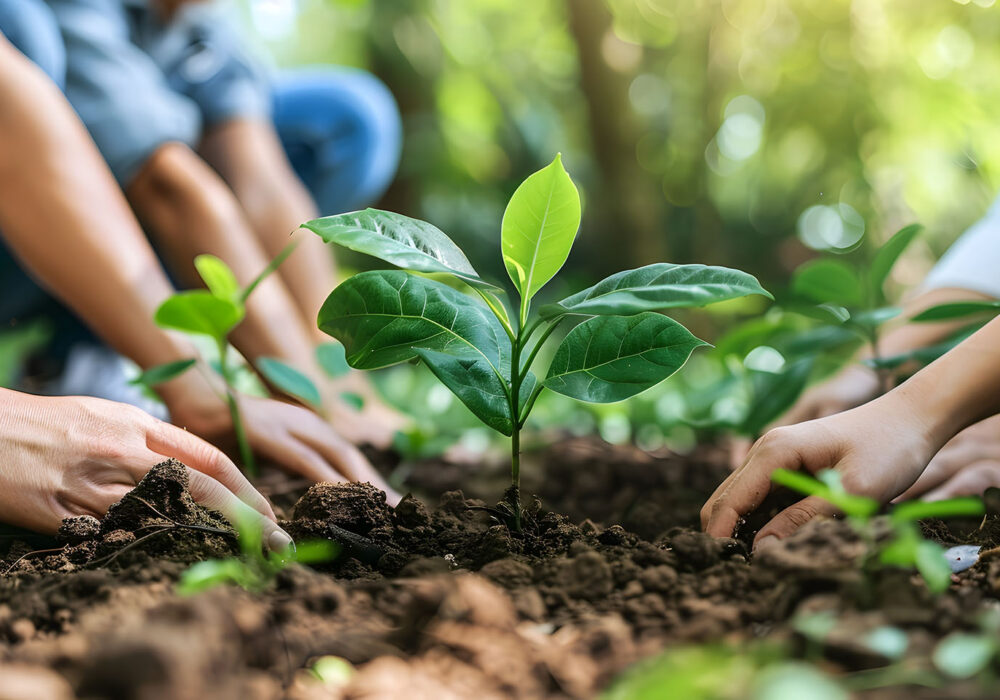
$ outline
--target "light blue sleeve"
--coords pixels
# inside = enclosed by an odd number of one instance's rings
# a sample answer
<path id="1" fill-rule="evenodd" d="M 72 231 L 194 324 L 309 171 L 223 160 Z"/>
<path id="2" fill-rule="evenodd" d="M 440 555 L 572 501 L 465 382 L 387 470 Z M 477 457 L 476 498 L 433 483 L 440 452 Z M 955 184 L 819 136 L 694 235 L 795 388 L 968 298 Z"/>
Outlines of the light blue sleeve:
<path id="1" fill-rule="evenodd" d="M 935 266 L 927 277 L 923 286 L 924 290 L 944 288 L 960 288 L 978 292 L 1000 299 L 1000 196 L 991 206 L 986 215 L 962 234 Z"/>

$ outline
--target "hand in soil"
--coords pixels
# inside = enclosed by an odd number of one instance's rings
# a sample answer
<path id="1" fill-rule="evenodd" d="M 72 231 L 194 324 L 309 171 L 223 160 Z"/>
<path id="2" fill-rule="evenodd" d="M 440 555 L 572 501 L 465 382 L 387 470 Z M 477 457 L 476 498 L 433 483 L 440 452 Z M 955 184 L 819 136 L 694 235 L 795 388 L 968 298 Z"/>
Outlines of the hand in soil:
<path id="1" fill-rule="evenodd" d="M 86 515 L 100 517 L 138 483 L 150 468 L 171 456 L 188 465 L 191 492 L 196 500 L 234 519 L 238 512 L 252 512 L 263 530 L 265 540 L 273 547 L 284 548 L 291 540 L 277 525 L 272 508 L 222 452 L 187 432 L 156 419 L 137 408 L 101 399 L 77 397 L 38 397 L 0 389 L 0 512 L 4 522 L 48 534 L 55 533 L 64 518 Z"/>
<path id="2" fill-rule="evenodd" d="M 852 364 L 839 372 L 829 379 L 805 391 L 795 404 L 777 421 L 766 430 L 768 431 L 778 427 L 788 426 L 836 414 L 859 406 L 875 398 L 879 393 L 879 381 L 874 371 L 862 365 Z M 745 463 L 753 443 L 746 439 L 738 439 L 731 442 L 730 453 L 731 468 L 735 470 Z"/>
<path id="3" fill-rule="evenodd" d="M 873 498 L 884 503 L 902 493 L 914 483 L 932 456 L 935 448 L 926 435 L 926 427 L 915 413 L 893 392 L 861 407 L 814 421 L 772 430 L 754 445 L 745 463 L 718 487 L 701 512 L 702 525 L 708 534 L 719 537 L 730 537 L 741 519 L 760 505 L 772 488 L 771 475 L 778 468 L 816 473 L 827 468 L 840 472 L 843 485 L 848 492 Z M 819 497 L 808 497 L 783 510 L 762 528 L 755 539 L 755 546 L 768 536 L 784 538 L 817 515 L 833 515 L 837 509 Z"/>
<path id="4" fill-rule="evenodd" d="M 934 457 L 916 483 L 896 500 L 905 500 L 919 497 L 923 500 L 932 501 L 967 495 L 981 495 L 987 488 L 1000 486 L 1000 416 L 994 416 L 972 426 L 963 431 L 947 443 Z"/>
<path id="5" fill-rule="evenodd" d="M 360 451 L 320 416 L 302 407 L 273 400 L 244 396 L 240 400 L 240 406 L 246 425 L 250 443 L 256 453 L 273 461 L 287 470 L 318 482 L 342 482 L 346 481 L 369 482 L 386 492 L 388 502 L 394 506 L 401 498 L 382 478 Z"/>

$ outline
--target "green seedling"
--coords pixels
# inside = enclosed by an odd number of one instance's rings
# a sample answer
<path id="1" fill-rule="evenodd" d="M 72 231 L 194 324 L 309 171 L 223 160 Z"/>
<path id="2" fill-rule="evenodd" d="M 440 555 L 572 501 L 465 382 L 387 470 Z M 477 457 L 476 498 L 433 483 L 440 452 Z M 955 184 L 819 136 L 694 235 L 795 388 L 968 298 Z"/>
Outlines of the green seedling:
<path id="1" fill-rule="evenodd" d="M 332 561 L 340 554 L 341 548 L 336 542 L 324 540 L 303 543 L 280 552 L 270 552 L 264 555 L 261 529 L 251 517 L 241 517 L 236 520 L 241 556 L 198 562 L 185 571 L 178 582 L 177 590 L 180 595 L 192 595 L 222 585 L 234 585 L 252 592 L 259 592 L 269 587 L 278 573 L 293 564 L 311 565 Z"/>
<path id="2" fill-rule="evenodd" d="M 806 495 L 823 498 L 843 512 L 870 546 L 862 570 L 869 570 L 875 564 L 914 568 L 919 572 L 932 592 L 940 593 L 947 589 L 951 580 L 951 570 L 941 545 L 922 536 L 918 522 L 925 519 L 981 516 L 986 511 L 981 499 L 966 497 L 932 502 L 912 501 L 895 506 L 887 516 L 892 533 L 886 541 L 877 543 L 873 534 L 872 519 L 879 509 L 879 503 L 873 499 L 848 493 L 841 483 L 839 473 L 832 470 L 820 471 L 816 479 L 800 472 L 778 469 L 772 473 L 772 481 Z"/>
<path id="3" fill-rule="evenodd" d="M 328 241 L 381 259 L 403 269 L 362 272 L 341 283 L 329 296 L 318 315 L 319 328 L 345 345 L 347 362 L 354 368 L 369 370 L 419 359 L 485 424 L 511 439 L 510 522 L 519 531 L 520 431 L 544 388 L 585 402 L 604 403 L 622 401 L 661 382 L 680 368 L 694 349 L 705 344 L 677 322 L 658 312 L 673 308 L 698 306 L 752 294 L 770 296 L 751 275 L 728 268 L 660 263 L 615 274 L 589 288 L 531 312 L 532 300 L 565 264 L 582 220 L 579 194 L 558 155 L 551 164 L 530 176 L 515 191 L 504 213 L 500 235 L 503 261 L 518 296 L 517 308 L 509 311 L 499 296 L 501 290 L 480 277 L 460 248 L 432 224 L 393 213 L 371 209 L 307 222 L 303 225 Z M 561 341 L 545 374 L 540 378 L 531 370 L 540 350 L 557 328 L 568 319 L 582 320 Z M 454 284 L 473 289 L 477 299 L 446 283 L 413 273 L 441 275 Z"/>
<path id="4" fill-rule="evenodd" d="M 295 247 L 291 243 L 245 288 L 240 287 L 231 269 L 220 259 L 211 255 L 199 255 L 195 260 L 195 266 L 208 290 L 185 291 L 175 294 L 162 303 L 155 313 L 155 321 L 161 327 L 210 338 L 215 344 L 218 356 L 215 367 L 223 379 L 225 387 L 225 399 L 231 416 L 244 470 L 251 475 L 256 474 L 254 457 L 240 413 L 235 393 L 236 371 L 229 358 L 230 350 L 229 335 L 245 316 L 247 299 L 260 283 L 278 268 Z M 198 364 L 195 358 L 189 358 L 148 369 L 133 381 L 150 389 L 179 376 Z M 276 360 L 266 360 L 268 370 L 281 375 L 281 380 L 294 379 L 302 374 Z M 274 382 L 281 388 L 282 382 Z"/>

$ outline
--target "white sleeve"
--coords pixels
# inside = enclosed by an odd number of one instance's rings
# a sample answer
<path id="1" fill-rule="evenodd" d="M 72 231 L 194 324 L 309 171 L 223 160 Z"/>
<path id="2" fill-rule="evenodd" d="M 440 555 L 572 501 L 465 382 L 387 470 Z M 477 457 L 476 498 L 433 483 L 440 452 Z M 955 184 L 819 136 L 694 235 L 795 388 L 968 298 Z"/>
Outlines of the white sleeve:
<path id="1" fill-rule="evenodd" d="M 1000 197 L 993 204 L 985 216 L 972 226 L 953 244 L 928 275 L 923 285 L 924 290 L 943 288 L 959 288 L 978 292 L 1000 299 Z"/>

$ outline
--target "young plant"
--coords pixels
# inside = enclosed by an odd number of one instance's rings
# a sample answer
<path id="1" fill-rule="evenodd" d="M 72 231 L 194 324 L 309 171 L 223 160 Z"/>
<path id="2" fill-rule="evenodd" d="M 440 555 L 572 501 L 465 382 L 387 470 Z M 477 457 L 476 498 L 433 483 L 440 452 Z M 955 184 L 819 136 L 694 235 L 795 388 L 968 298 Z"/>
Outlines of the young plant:
<path id="1" fill-rule="evenodd" d="M 504 213 L 500 236 L 503 261 L 519 298 L 516 310 L 510 313 L 498 295 L 501 290 L 482 279 L 456 244 L 432 224 L 397 214 L 372 209 L 310 221 L 303 225 L 326 240 L 389 262 L 403 270 L 377 270 L 357 274 L 335 288 L 319 312 L 318 327 L 344 344 L 348 363 L 356 369 L 375 369 L 419 358 L 486 425 L 511 438 L 512 487 L 508 501 L 513 527 L 520 529 L 519 481 L 520 467 L 520 432 L 541 391 L 548 389 L 582 401 L 600 403 L 621 401 L 659 383 L 681 367 L 695 348 L 705 344 L 677 322 L 657 312 L 667 309 L 702 305 L 752 294 L 770 296 L 751 275 L 727 268 L 661 263 L 618 273 L 589 288 L 531 312 L 532 299 L 562 268 L 574 243 L 581 219 L 580 195 L 557 154 L 553 162 L 524 181 L 515 191 Z M 531 370 L 540 350 L 559 325 L 569 319 L 584 319 L 563 338 L 546 373 L 540 378 Z M 449 285 L 414 273 L 443 274 L 473 290 L 478 300 Z"/>
<path id="2" fill-rule="evenodd" d="M 872 520 L 880 505 L 873 499 L 848 493 L 843 486 L 838 472 L 829 469 L 819 472 L 816 479 L 800 472 L 778 469 L 772 475 L 772 481 L 806 495 L 819 497 L 838 507 L 870 546 L 862 567 L 866 571 L 875 563 L 917 569 L 932 592 L 941 594 L 950 584 L 952 571 L 941 545 L 922 536 L 917 522 L 930 518 L 969 517 L 984 515 L 984 503 L 978 498 L 964 497 L 932 502 L 911 501 L 895 506 L 889 513 L 888 520 L 892 533 L 888 540 L 876 544 Z"/>
<path id="3" fill-rule="evenodd" d="M 193 565 L 182 574 L 177 586 L 177 592 L 181 595 L 192 595 L 220 585 L 235 585 L 252 592 L 260 592 L 269 587 L 279 572 L 295 563 L 308 565 L 333 561 L 339 554 L 342 548 L 334 541 L 320 540 L 303 543 L 280 552 L 263 553 L 262 532 L 252 518 L 237 520 L 241 556 L 203 561 Z"/>
<path id="4" fill-rule="evenodd" d="M 256 475 L 256 466 L 235 396 L 236 372 L 229 359 L 229 334 L 244 319 L 246 302 L 250 295 L 265 278 L 275 271 L 294 249 L 294 243 L 285 248 L 245 289 L 241 289 L 232 271 L 223 261 L 213 255 L 200 255 L 193 261 L 208 290 L 183 291 L 175 294 L 162 303 L 155 313 L 155 321 L 161 327 L 210 338 L 214 343 L 219 356 L 215 368 L 222 377 L 225 387 L 225 398 L 231 417 L 243 467 L 248 474 Z M 134 382 L 150 389 L 182 374 L 196 365 L 196 359 L 191 358 L 162 365 L 146 370 Z M 297 374 L 293 368 L 285 366 L 288 371 Z"/>

